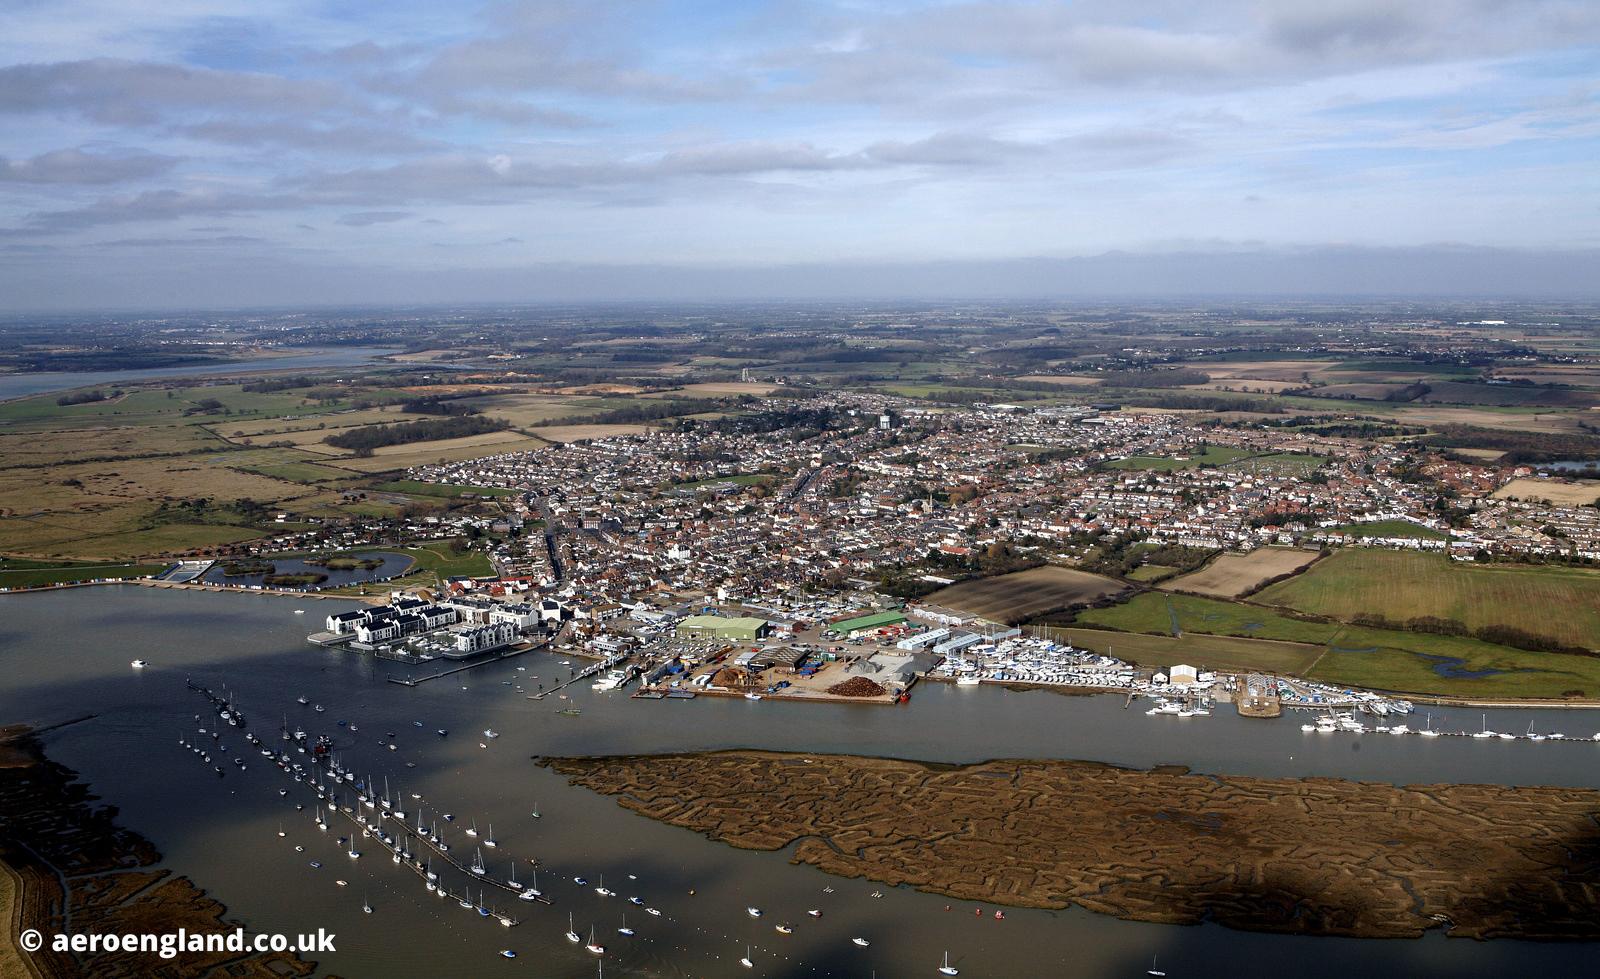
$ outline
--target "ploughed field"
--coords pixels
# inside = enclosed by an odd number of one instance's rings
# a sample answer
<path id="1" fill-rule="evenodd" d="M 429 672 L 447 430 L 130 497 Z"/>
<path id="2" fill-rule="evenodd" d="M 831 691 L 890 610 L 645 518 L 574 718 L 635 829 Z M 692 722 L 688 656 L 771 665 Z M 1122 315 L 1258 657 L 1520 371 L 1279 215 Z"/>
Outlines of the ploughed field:
<path id="1" fill-rule="evenodd" d="M 1201 569 L 1166 582 L 1164 588 L 1219 597 L 1233 598 L 1245 594 L 1270 579 L 1297 571 L 1317 559 L 1317 552 L 1299 548 L 1277 547 L 1260 547 L 1246 554 L 1226 553 L 1217 557 Z"/>
<path id="2" fill-rule="evenodd" d="M 1600 792 L 1584 789 L 1449 785 L 1398 786 L 1337 780 L 1191 775 L 1181 768 L 1138 771 L 1073 761 L 995 761 L 961 767 L 862 757 L 731 751 L 680 755 L 540 759 L 540 763 L 636 812 L 745 849 L 776 850 L 794 845 L 794 860 L 843 876 L 860 876 L 968 900 L 1045 908 L 1080 907 L 1129 919 L 1174 923 L 1211 920 L 1240 929 L 1362 937 L 1416 937 L 1448 920 L 1451 935 L 1479 938 L 1600 938 Z"/>
<path id="3" fill-rule="evenodd" d="M 1124 586 L 1115 580 L 1086 572 L 1050 565 L 1008 574 L 966 581 L 939 590 L 926 598 L 926 603 L 953 609 L 997 621 L 1015 622 L 1080 603 L 1086 603 L 1121 591 Z"/>

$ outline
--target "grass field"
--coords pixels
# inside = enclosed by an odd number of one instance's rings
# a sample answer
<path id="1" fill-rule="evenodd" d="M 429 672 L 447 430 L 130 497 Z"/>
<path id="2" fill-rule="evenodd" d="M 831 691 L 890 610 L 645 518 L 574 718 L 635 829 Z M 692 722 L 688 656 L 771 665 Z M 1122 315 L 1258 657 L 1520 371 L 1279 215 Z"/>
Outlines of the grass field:
<path id="1" fill-rule="evenodd" d="M 1103 464 L 1104 468 L 1143 471 L 1171 471 L 1208 465 L 1221 466 L 1252 455 L 1249 450 L 1220 446 L 1207 446 L 1203 452 L 1184 458 L 1137 456 L 1108 461 Z"/>
<path id="2" fill-rule="evenodd" d="M 480 551 L 472 551 L 457 555 L 451 550 L 449 541 L 436 541 L 397 550 L 412 557 L 418 562 L 411 571 L 431 572 L 443 577 L 470 576 L 488 576 L 493 574 L 493 569 L 486 554 Z"/>
<path id="3" fill-rule="evenodd" d="M 167 567 L 161 564 L 96 564 L 43 562 L 0 558 L 0 588 L 19 588 L 106 578 L 127 578 L 153 575 Z"/>
<path id="4" fill-rule="evenodd" d="M 1231 598 L 1241 596 L 1268 579 L 1299 570 L 1316 559 L 1318 552 L 1286 547 L 1262 547 L 1245 554 L 1227 553 L 1220 555 L 1198 571 L 1167 581 L 1166 588 L 1218 597 Z"/>
<path id="5" fill-rule="evenodd" d="M 1575 645 L 1600 648 L 1600 572 L 1569 568 L 1464 564 L 1436 554 L 1357 548 L 1338 551 L 1301 576 L 1267 587 L 1255 600 L 1346 620 L 1367 612 L 1400 621 L 1424 615 L 1452 619 L 1474 629 L 1501 624 Z"/>
<path id="6" fill-rule="evenodd" d="M 1168 667 L 1180 663 L 1218 669 L 1304 675 L 1323 653 L 1322 647 L 1296 643 L 1265 641 L 1190 633 L 1179 638 L 1070 627 L 1053 627 L 1047 631 L 1051 637 L 1065 640 L 1080 648 L 1085 648 L 1145 666 Z"/>
<path id="7" fill-rule="evenodd" d="M 1133 580 L 1143 582 L 1154 582 L 1170 576 L 1175 573 L 1176 569 L 1168 566 L 1149 564 L 1143 564 L 1128 572 L 1126 577 Z"/>
<path id="8" fill-rule="evenodd" d="M 974 614 L 994 621 L 1012 623 L 1078 603 L 1091 601 L 1123 590 L 1123 585 L 1112 579 L 1076 570 L 1054 566 L 1043 566 L 1000 576 L 971 580 L 941 589 L 927 597 L 927 603 Z"/>
<path id="9" fill-rule="evenodd" d="M 1418 524 L 1402 520 L 1385 520 L 1370 522 L 1347 524 L 1327 528 L 1330 533 L 1337 533 L 1362 538 L 1386 538 L 1403 539 L 1444 540 L 1450 538 L 1447 533 Z"/>
<path id="10" fill-rule="evenodd" d="M 1165 637 L 1179 633 L 1185 641 L 1199 634 L 1234 637 L 1236 644 L 1272 640 L 1264 646 L 1298 642 L 1321 651 L 1310 666 L 1293 672 L 1330 683 L 1415 693 L 1480 698 L 1556 698 L 1579 690 L 1587 697 L 1600 697 L 1600 657 L 1520 651 L 1471 639 L 1347 625 L 1339 622 L 1304 621 L 1267 609 L 1234 602 L 1188 596 L 1145 593 L 1120 606 L 1083 612 L 1078 619 L 1086 627 L 1102 626 Z M 1170 648 L 1177 651 L 1196 650 L 1191 657 L 1198 666 L 1221 666 L 1222 662 L 1202 659 L 1196 646 L 1185 647 L 1175 643 Z M 1222 651 L 1243 656 L 1248 646 L 1224 645 Z M 1165 648 L 1159 642 L 1132 648 Z"/>
<path id="11" fill-rule="evenodd" d="M 513 489 L 462 485 L 428 483 L 416 480 L 403 479 L 390 481 L 375 485 L 373 489 L 386 492 L 439 497 L 457 497 L 469 493 L 482 497 L 500 498 L 518 496 L 518 491 Z"/>

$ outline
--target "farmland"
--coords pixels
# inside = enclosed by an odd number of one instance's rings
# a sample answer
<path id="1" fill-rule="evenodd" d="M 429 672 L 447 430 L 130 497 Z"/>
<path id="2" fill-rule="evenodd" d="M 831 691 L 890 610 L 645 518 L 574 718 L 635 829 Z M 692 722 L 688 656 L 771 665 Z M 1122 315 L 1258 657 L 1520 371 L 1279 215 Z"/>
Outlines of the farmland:
<path id="1" fill-rule="evenodd" d="M 1264 607 L 1182 595 L 1146 593 L 1111 609 L 1090 610 L 1079 615 L 1079 624 L 1145 634 L 1143 639 L 1107 639 L 1119 649 L 1130 653 L 1143 649 L 1203 666 L 1221 666 L 1228 662 L 1204 659 L 1207 647 L 1147 642 L 1153 636 L 1190 638 L 1194 633 L 1233 638 L 1233 643 L 1280 647 L 1284 642 L 1322 648 L 1322 652 L 1306 667 L 1289 670 L 1326 683 L 1468 698 L 1556 698 L 1582 691 L 1584 696 L 1600 695 L 1600 656 L 1528 652 L 1463 637 L 1416 633 L 1299 618 Z M 1215 651 L 1225 656 L 1250 656 L 1249 645 L 1224 645 Z M 1281 654 L 1270 647 L 1261 655 L 1269 657 L 1258 667 L 1249 659 L 1232 659 L 1251 668 L 1268 669 L 1271 658 Z M 1076 638 L 1083 630 L 1067 629 Z"/>
<path id="2" fill-rule="evenodd" d="M 1553 567 L 1460 564 L 1441 555 L 1362 548 L 1340 551 L 1296 578 L 1273 585 L 1256 595 L 1258 601 L 1348 620 L 1362 614 L 1375 614 L 1396 622 L 1427 615 L 1456 621 L 1471 629 L 1504 625 L 1573 645 L 1600 647 L 1600 572 Z"/>
<path id="3" fill-rule="evenodd" d="M 1230 598 L 1245 594 L 1269 579 L 1301 569 L 1316 559 L 1316 552 L 1298 548 L 1276 547 L 1262 547 L 1245 554 L 1227 553 L 1221 555 L 1199 570 L 1167 582 L 1165 587 L 1178 591 L 1191 592 L 1210 596 Z"/>
<path id="4" fill-rule="evenodd" d="M 1570 481 L 1545 478 L 1518 478 L 1510 481 L 1495 493 L 1494 497 L 1527 500 L 1541 500 L 1559 505 L 1575 506 L 1595 503 L 1600 500 L 1600 481 L 1594 480 Z"/>
<path id="5" fill-rule="evenodd" d="M 1054 566 L 1044 566 L 994 577 L 970 580 L 947 587 L 928 596 L 927 603 L 958 610 L 995 621 L 1013 623 L 1079 603 L 1090 602 L 1119 591 L 1124 587 L 1115 580 L 1081 571 Z"/>

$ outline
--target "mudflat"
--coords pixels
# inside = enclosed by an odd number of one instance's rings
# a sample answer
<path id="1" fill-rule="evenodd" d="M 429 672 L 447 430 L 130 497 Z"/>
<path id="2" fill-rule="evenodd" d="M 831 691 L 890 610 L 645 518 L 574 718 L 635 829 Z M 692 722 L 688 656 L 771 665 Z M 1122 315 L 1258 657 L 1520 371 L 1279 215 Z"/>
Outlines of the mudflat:
<path id="1" fill-rule="evenodd" d="M 642 814 L 746 849 L 775 850 L 794 845 L 794 860 L 843 876 L 867 878 L 974 901 L 1044 908 L 1080 907 L 1128 919 L 1174 923 L 1212 921 L 1246 930 L 1360 937 L 1415 937 L 1440 926 L 1461 937 L 1595 940 L 1600 931 L 1600 790 L 1480 785 L 1394 785 L 1321 778 L 1297 779 L 1196 775 L 1177 767 L 1142 771 L 1074 761 L 1006 760 L 959 766 L 863 757 L 729 751 L 677 755 L 539 759 L 539 763 Z"/>

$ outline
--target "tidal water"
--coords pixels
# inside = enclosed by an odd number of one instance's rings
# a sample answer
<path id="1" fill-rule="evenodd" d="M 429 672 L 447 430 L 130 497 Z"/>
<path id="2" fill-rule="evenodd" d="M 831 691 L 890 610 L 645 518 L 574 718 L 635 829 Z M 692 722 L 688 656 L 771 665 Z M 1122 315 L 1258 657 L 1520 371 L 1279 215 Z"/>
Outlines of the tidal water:
<path id="1" fill-rule="evenodd" d="M 233 362 L 159 368 L 73 372 L 49 372 L 0 374 L 0 401 L 86 387 L 158 379 L 254 373 L 264 371 L 360 366 L 372 363 L 380 356 L 396 352 L 392 349 L 364 347 L 335 347 Z"/>
<path id="2" fill-rule="evenodd" d="M 526 695 L 569 674 L 554 655 L 532 654 L 412 688 L 384 682 L 415 669 L 307 645 L 303 636 L 348 602 L 173 591 L 123 585 L 0 597 L 0 722 L 49 725 L 92 714 L 43 737 L 50 756 L 79 772 L 126 826 L 153 840 L 172 870 L 191 877 L 253 931 L 336 931 L 338 953 L 322 957 L 323 971 L 349 977 L 527 975 L 596 976 L 594 956 L 564 940 L 569 911 L 583 936 L 596 927 L 608 976 L 934 976 L 944 951 L 966 977 L 1143 976 L 1153 955 L 1173 978 L 1271 972 L 1287 976 L 1488 976 L 1590 973 L 1600 944 L 1302 938 L 1128 922 L 1084 912 L 1008 909 L 1004 922 L 973 915 L 974 904 L 898 889 L 870 899 L 875 885 L 789 864 L 787 854 L 740 851 L 624 811 L 612 799 L 570 787 L 529 760 L 537 754 L 640 753 L 739 747 L 870 754 L 958 762 L 1004 757 L 1078 758 L 1138 767 L 1176 763 L 1207 772 L 1285 776 L 1320 775 L 1399 782 L 1482 782 L 1600 787 L 1600 744 L 1307 735 L 1298 714 L 1276 721 L 1243 721 L 1225 707 L 1209 718 L 1149 717 L 1118 699 L 921 684 L 908 706 L 806 705 L 737 700 L 637 701 L 575 685 L 568 700 L 529 701 Z M 278 797 L 291 783 L 228 727 L 221 741 L 250 768 L 220 778 L 176 742 L 196 739 L 194 713 L 213 728 L 216 716 L 184 679 L 233 691 L 254 732 L 274 744 L 282 722 L 334 734 L 340 759 L 394 786 L 409 810 L 454 812 L 453 853 L 470 859 L 473 843 L 460 830 L 471 819 L 500 842 L 484 858 L 499 877 L 510 860 L 543 862 L 538 881 L 555 906 L 488 897 L 522 922 L 511 929 L 434 896 L 371 841 L 357 862 L 311 824 L 310 794 Z M 1600 712 L 1502 711 L 1488 714 L 1491 729 L 1593 735 Z M 1476 730 L 1482 711 L 1434 711 L 1435 728 Z M 633 893 L 665 913 L 654 919 L 625 901 Z M 592 891 L 600 876 L 619 896 L 604 899 Z M 326 707 L 322 714 L 294 702 L 301 695 Z M 625 913 L 636 938 L 616 934 Z M 796 926 L 790 937 L 773 931 L 784 920 Z M 748 943 L 755 969 L 738 966 Z M 398 751 L 377 747 L 393 731 Z M 444 875 L 457 892 L 467 877 Z"/>

